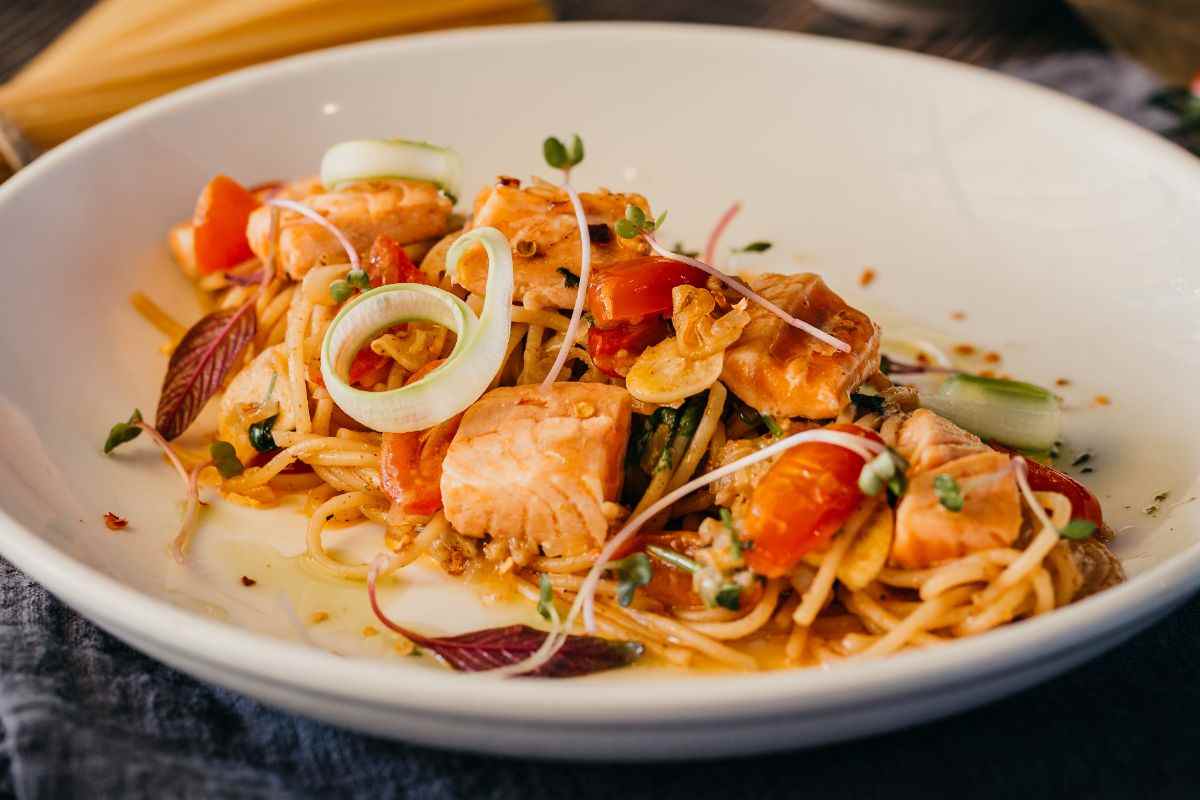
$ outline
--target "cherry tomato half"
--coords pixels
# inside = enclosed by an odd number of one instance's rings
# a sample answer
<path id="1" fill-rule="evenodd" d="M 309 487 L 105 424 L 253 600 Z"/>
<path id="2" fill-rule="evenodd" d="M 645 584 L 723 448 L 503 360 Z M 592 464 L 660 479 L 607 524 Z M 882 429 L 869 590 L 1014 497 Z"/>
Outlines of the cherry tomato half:
<path id="1" fill-rule="evenodd" d="M 617 323 L 637 322 L 649 316 L 669 314 L 672 308 L 672 288 L 682 284 L 704 286 L 708 276 L 701 270 L 674 260 L 657 256 L 647 256 L 620 262 L 597 270 L 590 280 L 587 293 L 589 310 L 599 327 L 607 327 Z"/>
<path id="2" fill-rule="evenodd" d="M 642 322 L 619 324 L 609 329 L 601 329 L 594 326 L 589 330 L 587 347 L 594 364 L 603 372 L 613 377 L 624 377 L 643 350 L 665 339 L 671 331 L 665 320 L 659 317 L 653 317 Z"/>
<path id="3" fill-rule="evenodd" d="M 368 257 L 366 268 L 372 288 L 395 283 L 430 283 L 427 277 L 411 261 L 402 247 L 393 238 L 381 233 L 374 241 Z"/>
<path id="4" fill-rule="evenodd" d="M 398 433 L 384 433 L 382 438 L 381 469 L 382 486 L 386 494 L 406 512 L 413 514 L 434 514 L 442 505 L 440 482 L 445 455 L 457 431 L 462 415 L 459 414 L 427 430 Z M 407 384 L 420 380 L 442 364 L 440 359 L 428 363 L 409 377 Z"/>
<path id="5" fill-rule="evenodd" d="M 203 189 L 197 201 L 192 221 L 195 258 L 198 271 L 204 274 L 228 270 L 253 256 L 246 234 L 247 223 L 250 215 L 260 204 L 259 200 L 236 181 L 224 175 L 216 175 Z"/>

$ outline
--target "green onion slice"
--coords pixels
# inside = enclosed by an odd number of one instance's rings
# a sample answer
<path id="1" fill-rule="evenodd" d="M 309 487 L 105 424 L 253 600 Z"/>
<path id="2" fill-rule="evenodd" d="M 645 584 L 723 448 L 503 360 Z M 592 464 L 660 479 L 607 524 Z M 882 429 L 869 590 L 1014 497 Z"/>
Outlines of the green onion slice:
<path id="1" fill-rule="evenodd" d="M 1051 392 L 1033 384 L 957 373 L 945 380 L 937 391 L 921 398 L 923 405 L 979 436 L 1018 448 L 1036 450 L 1049 450 L 1060 436 L 1061 414 L 1057 400 Z"/>
<path id="2" fill-rule="evenodd" d="M 324 384 L 339 408 L 360 423 L 376 431 L 401 432 L 427 429 L 465 410 L 484 393 L 503 363 L 511 322 L 511 299 L 513 291 L 513 269 L 510 245 L 504 235 L 492 227 L 480 227 L 463 234 L 447 252 L 446 268 L 452 279 L 465 250 L 480 243 L 488 254 L 489 266 L 482 314 L 478 317 L 460 298 L 437 287 L 415 284 L 389 284 L 370 291 L 347 303 L 329 326 L 322 345 L 321 367 Z M 458 341 L 445 363 L 417 382 L 390 391 L 370 392 L 351 386 L 345 377 L 356 354 L 382 331 L 403 322 L 433 322 L 454 331 Z"/>
<path id="3" fill-rule="evenodd" d="M 427 143 L 398 139 L 384 140 L 356 140 L 339 143 L 329 148 L 322 159 L 321 180 L 326 189 L 334 190 L 348 183 L 365 180 L 394 179 L 409 179 L 431 182 L 453 197 L 457 197 L 460 190 L 462 167 L 461 159 L 455 151 Z"/>

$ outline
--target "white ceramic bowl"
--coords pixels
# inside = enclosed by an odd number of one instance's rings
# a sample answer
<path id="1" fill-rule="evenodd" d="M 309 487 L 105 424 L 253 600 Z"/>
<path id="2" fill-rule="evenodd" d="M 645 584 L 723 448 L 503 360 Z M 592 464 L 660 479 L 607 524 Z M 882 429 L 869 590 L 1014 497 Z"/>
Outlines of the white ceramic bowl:
<path id="1" fill-rule="evenodd" d="M 287 708 L 357 729 L 416 741 L 502 753 L 585 758 L 686 758 L 810 745 L 906 725 L 974 705 L 1048 677 L 1115 645 L 1183 601 L 1200 581 L 1196 502 L 1200 431 L 1194 420 L 1200 305 L 1200 166 L 1183 152 L 1111 116 L 1044 90 L 934 59 L 835 41 L 755 31 L 643 25 L 554 25 L 435 34 L 342 49 L 249 70 L 171 96 L 112 120 L 50 153 L 0 189 L 0 233 L 9 279 L 0 316 L 0 552 L 82 613 L 129 643 L 187 672 Z M 187 215 L 199 186 L 217 170 L 250 182 L 316 170 L 323 148 L 345 138 L 400 135 L 454 145 L 465 157 L 470 188 L 499 173 L 539 172 L 543 136 L 584 133 L 589 152 L 576 181 L 643 191 L 672 214 L 667 237 L 696 243 L 732 198 L 747 203 L 727 241 L 767 238 L 777 243 L 755 266 L 818 271 L 852 300 L 890 320 L 896 316 L 1005 353 L 1005 370 L 1044 382 L 1067 376 L 1067 443 L 1095 451 L 1092 485 L 1105 501 L 1131 579 L 1125 585 L 1044 617 L 938 649 L 831 669 L 693 677 L 629 670 L 573 681 L 499 680 L 444 671 L 420 660 L 385 655 L 384 636 L 365 641 L 353 627 L 366 618 L 362 591 L 297 580 L 291 560 L 304 520 L 291 511 L 257 512 L 221 504 L 204 519 L 193 565 L 181 571 L 164 555 L 181 507 L 176 479 L 143 440 L 110 459 L 98 451 L 109 425 L 136 405 L 152 410 L 163 366 L 158 337 L 128 307 L 128 292 L 140 287 L 186 318 L 196 313 L 195 297 L 165 256 L 166 227 Z M 388 591 L 392 612 L 429 630 L 458 631 L 513 615 L 512 608 L 482 608 L 466 590 L 427 572 Z M 303 615 L 323 604 L 333 614 L 328 626 L 290 625 L 287 604 Z M 100 522 L 108 509 L 130 518 L 131 528 L 114 536 Z M 1140 512 L 1161 488 L 1172 492 L 1157 517 Z M 854 280 L 868 264 L 880 277 L 865 291 Z M 261 581 L 253 590 L 239 585 L 240 573 Z M 1090 403 L 1100 392 L 1113 398 L 1106 408 Z M 348 547 L 372 546 L 356 533 Z"/>

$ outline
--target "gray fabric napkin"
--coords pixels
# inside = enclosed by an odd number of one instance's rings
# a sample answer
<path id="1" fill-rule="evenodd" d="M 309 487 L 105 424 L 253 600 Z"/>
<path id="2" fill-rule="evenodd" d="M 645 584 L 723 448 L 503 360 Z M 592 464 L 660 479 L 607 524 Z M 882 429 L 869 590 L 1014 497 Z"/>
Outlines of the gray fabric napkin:
<path id="1" fill-rule="evenodd" d="M 6 562 L 0 561 L 0 795 L 24 798 L 227 798 L 373 797 L 539 799 L 639 798 L 842 797 L 868 800 L 912 792 L 977 798 L 1057 795 L 1077 797 L 1197 797 L 1200 763 L 1193 755 L 1200 738 L 1200 629 L 1197 600 L 1119 650 L 1041 687 L 953 719 L 886 736 L 800 753 L 691 765 L 613 766 L 532 763 L 434 751 L 362 736 L 269 709 L 244 697 L 192 680 L 128 648 L 83 620 Z M 1167 122 L 1145 104 L 1156 83 L 1141 68 L 1101 53 L 1083 53 L 1003 65 L 1012 74 L 1068 91 L 1154 128 Z"/>

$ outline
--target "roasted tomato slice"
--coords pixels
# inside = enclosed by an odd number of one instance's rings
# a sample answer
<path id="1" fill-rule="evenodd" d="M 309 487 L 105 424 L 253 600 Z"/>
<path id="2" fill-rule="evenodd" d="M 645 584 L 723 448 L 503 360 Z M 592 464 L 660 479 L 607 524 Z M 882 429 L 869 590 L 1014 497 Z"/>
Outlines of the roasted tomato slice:
<path id="1" fill-rule="evenodd" d="M 862 458 L 849 450 L 835 445 L 817 442 L 804 442 L 790 449 L 779 458 L 756 487 L 742 522 L 746 538 L 754 543 L 746 553 L 746 562 L 757 573 L 772 577 L 784 575 L 807 553 L 824 545 L 848 518 L 862 499 L 858 481 L 864 462 Z M 873 432 L 848 424 L 833 424 L 826 429 L 854 434 L 880 441 Z"/>
<path id="2" fill-rule="evenodd" d="M 670 314 L 672 307 L 672 290 L 676 285 L 686 284 L 703 286 L 708 276 L 701 270 L 674 260 L 657 256 L 647 256 L 620 262 L 597 270 L 590 280 L 587 295 L 588 308 L 599 327 L 604 328 L 619 323 L 637 322 L 649 316 Z"/>
<path id="3" fill-rule="evenodd" d="M 624 377 L 643 350 L 665 339 L 671 333 L 667 322 L 658 316 L 640 322 L 621 324 L 604 330 L 594 326 L 589 330 L 587 347 L 593 362 L 602 372 L 615 377 Z"/>
<path id="4" fill-rule="evenodd" d="M 1082 484 L 1054 467 L 1042 464 L 1027 458 L 1026 463 L 1029 486 L 1034 491 L 1057 492 L 1067 497 L 1072 507 L 1072 518 L 1088 520 L 1099 526 L 1103 526 L 1103 515 L 1101 505 L 1093 493 Z M 988 443 L 995 449 L 1015 453 L 1017 451 L 992 443 Z"/>
<path id="5" fill-rule="evenodd" d="M 375 240 L 369 254 L 366 268 L 372 288 L 395 283 L 430 283 L 428 279 L 411 261 L 402 247 L 393 238 L 381 233 Z"/>
<path id="6" fill-rule="evenodd" d="M 413 514 L 434 514 L 442 505 L 440 482 L 444 458 L 458 428 L 462 415 L 460 414 L 427 430 L 398 433 L 384 433 L 382 438 L 381 473 L 383 490 L 406 512 Z M 408 380 L 410 384 L 424 377 L 442 364 L 444 360 L 434 360 L 412 374 Z"/>
<path id="7" fill-rule="evenodd" d="M 236 181 L 224 175 L 217 175 L 203 189 L 197 201 L 192 221 L 195 258 L 199 273 L 206 274 L 227 270 L 249 259 L 253 255 L 246 234 L 247 223 L 250 215 L 260 204 L 259 200 Z"/>

